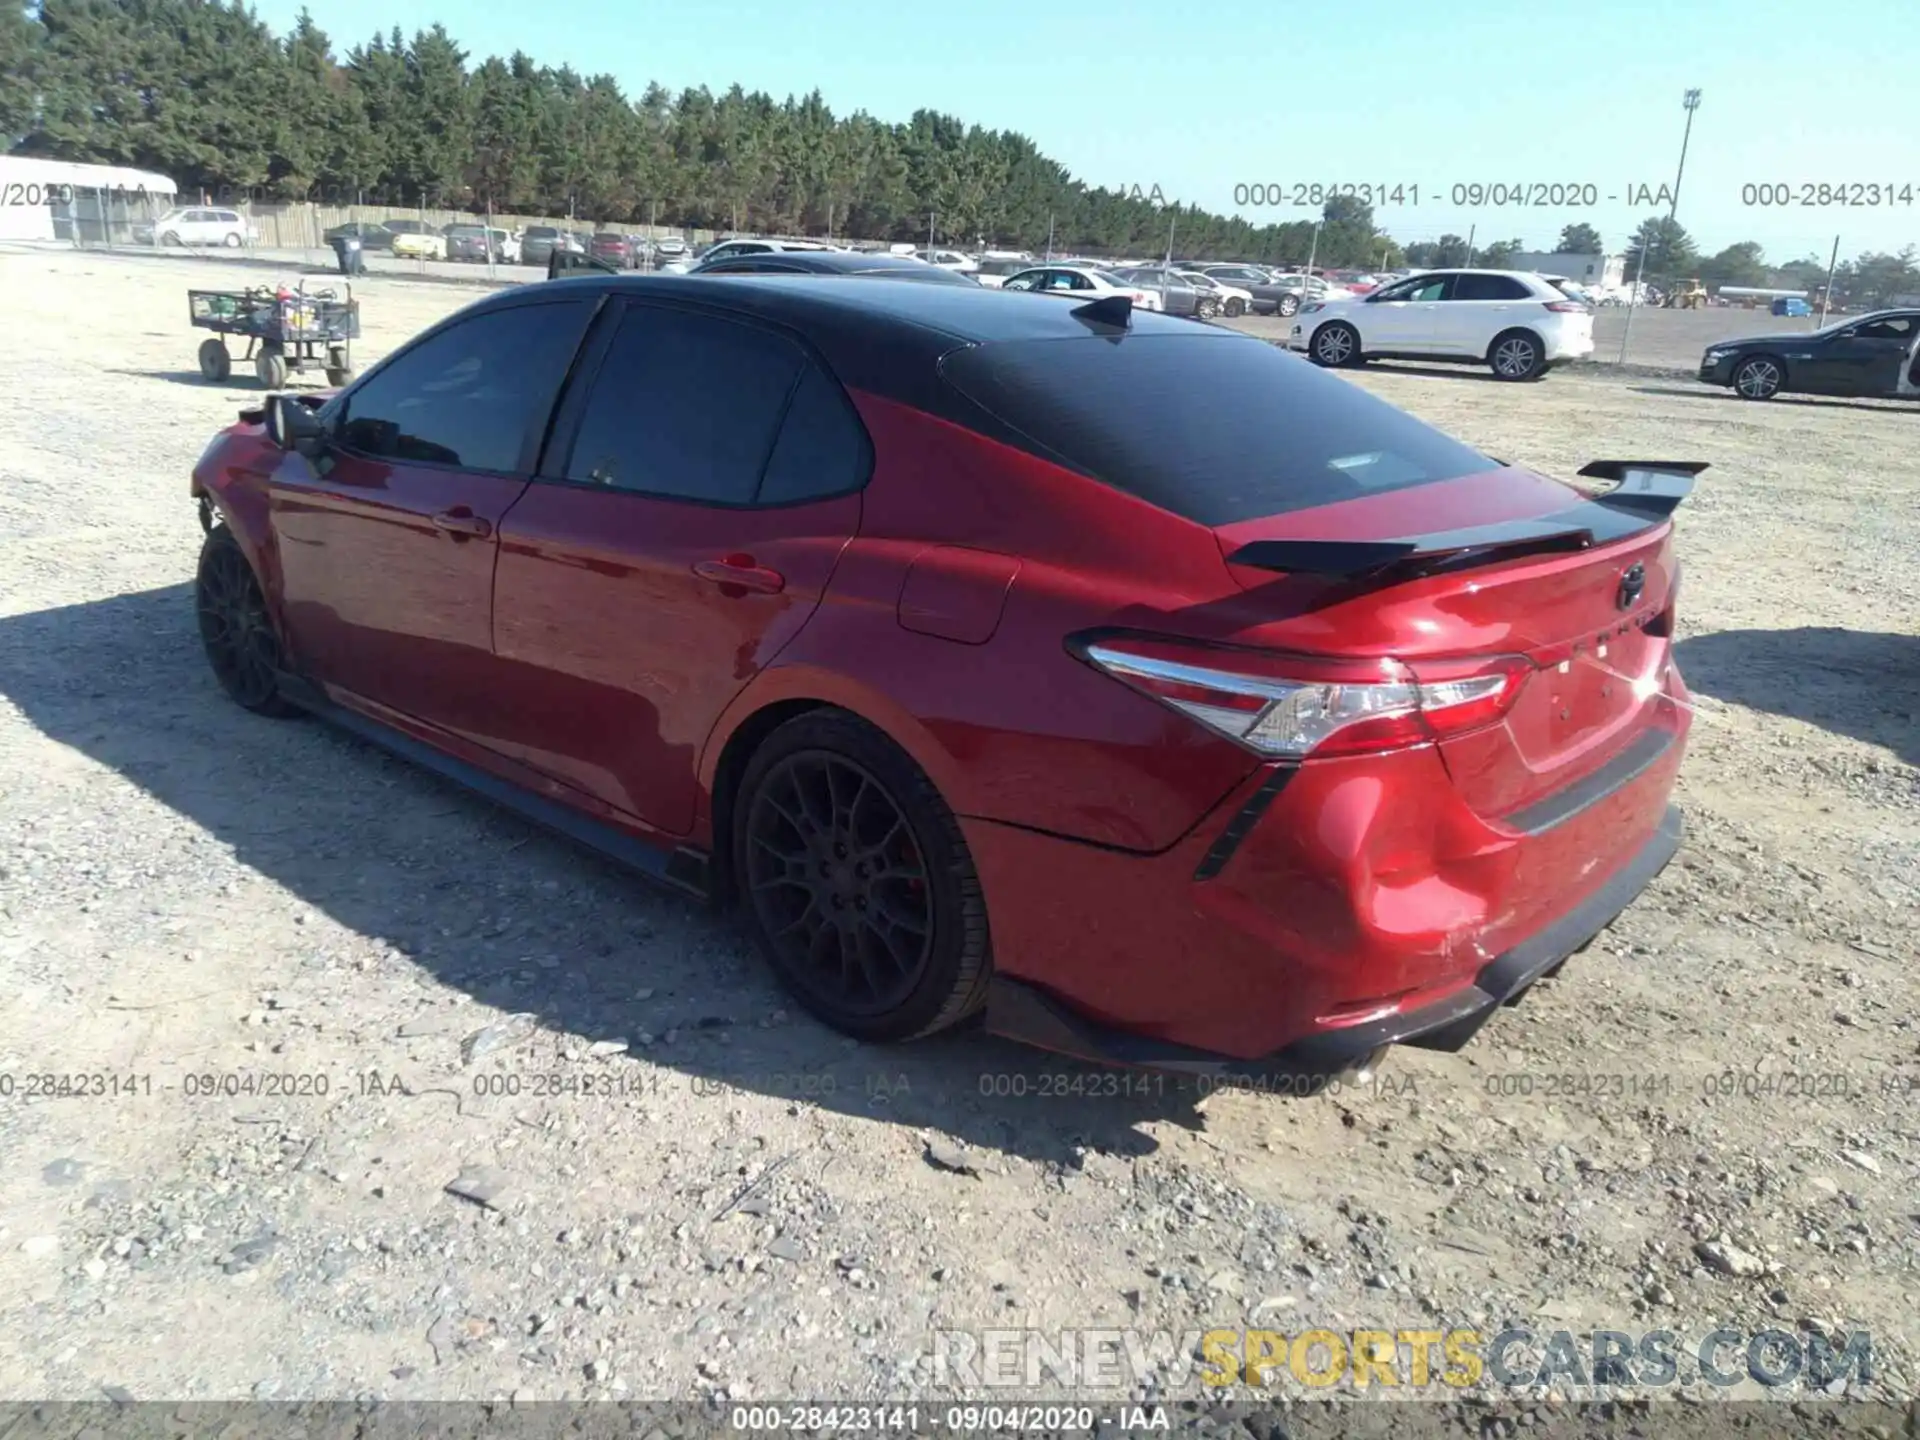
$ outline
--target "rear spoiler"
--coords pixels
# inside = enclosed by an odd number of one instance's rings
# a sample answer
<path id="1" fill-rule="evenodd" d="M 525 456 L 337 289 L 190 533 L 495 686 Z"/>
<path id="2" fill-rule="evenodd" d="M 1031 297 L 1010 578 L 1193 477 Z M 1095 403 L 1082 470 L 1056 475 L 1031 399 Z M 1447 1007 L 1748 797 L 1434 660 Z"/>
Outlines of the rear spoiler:
<path id="1" fill-rule="evenodd" d="M 1378 575 L 1384 572 L 1518 558 L 1524 555 L 1578 550 L 1611 543 L 1660 524 L 1690 494 L 1697 476 L 1709 466 L 1704 462 L 1600 461 L 1584 466 L 1579 475 L 1617 481 L 1615 487 L 1556 514 L 1386 541 L 1299 540 L 1274 539 L 1249 542 L 1227 555 L 1228 564 L 1342 580 Z"/>

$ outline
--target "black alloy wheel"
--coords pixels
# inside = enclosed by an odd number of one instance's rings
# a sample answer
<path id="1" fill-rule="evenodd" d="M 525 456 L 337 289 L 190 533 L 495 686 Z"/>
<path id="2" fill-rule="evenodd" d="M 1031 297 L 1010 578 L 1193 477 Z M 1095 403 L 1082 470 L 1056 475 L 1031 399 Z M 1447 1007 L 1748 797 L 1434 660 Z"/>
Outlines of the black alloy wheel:
<path id="1" fill-rule="evenodd" d="M 901 1040 L 947 1027 L 977 1010 L 984 1000 L 988 963 L 984 901 L 958 824 L 926 776 L 884 736 L 849 715 L 830 712 L 801 716 L 767 739 L 748 766 L 735 819 L 734 876 L 762 947 L 779 976 L 806 1008 L 835 1028 L 865 1040 Z"/>
<path id="2" fill-rule="evenodd" d="M 204 540 L 196 582 L 196 611 L 205 653 L 219 683 L 232 701 L 254 713 L 278 717 L 298 712 L 280 696 L 278 686 L 281 663 L 280 645 L 252 569 L 229 528 L 217 524 Z"/>

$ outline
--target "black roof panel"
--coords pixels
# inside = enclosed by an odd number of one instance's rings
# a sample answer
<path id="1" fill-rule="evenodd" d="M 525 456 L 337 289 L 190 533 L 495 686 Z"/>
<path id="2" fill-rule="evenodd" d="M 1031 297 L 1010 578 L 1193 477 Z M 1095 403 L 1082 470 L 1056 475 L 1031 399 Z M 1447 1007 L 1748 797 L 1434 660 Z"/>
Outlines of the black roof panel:
<path id="1" fill-rule="evenodd" d="M 956 343 L 1084 337 L 1090 332 L 1073 314 L 1073 300 L 966 285 L 904 285 L 846 275 L 843 283 L 824 285 L 814 276 L 769 274 L 706 276 L 580 276 L 542 283 L 600 287 L 617 294 L 717 305 L 807 331 L 817 324 L 837 329 L 860 324 L 937 333 Z M 1130 322 L 1135 334 L 1210 334 L 1225 342 L 1264 343 L 1230 331 L 1197 326 L 1191 321 L 1135 309 Z"/>

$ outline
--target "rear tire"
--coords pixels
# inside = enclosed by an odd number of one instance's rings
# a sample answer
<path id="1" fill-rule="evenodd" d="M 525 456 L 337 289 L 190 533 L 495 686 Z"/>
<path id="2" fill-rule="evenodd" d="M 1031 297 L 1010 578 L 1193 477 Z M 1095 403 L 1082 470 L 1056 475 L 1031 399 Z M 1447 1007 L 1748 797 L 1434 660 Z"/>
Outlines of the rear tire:
<path id="1" fill-rule="evenodd" d="M 1784 383 L 1784 368 L 1782 362 L 1769 355 L 1756 355 L 1743 360 L 1737 365 L 1731 378 L 1733 389 L 1743 399 L 1755 401 L 1770 400 L 1778 394 Z"/>
<path id="2" fill-rule="evenodd" d="M 214 526 L 203 541 L 195 587 L 196 612 L 204 651 L 217 680 L 230 699 L 251 713 L 283 719 L 301 713 L 281 696 L 278 685 L 282 662 L 282 650 L 251 565 L 229 528 L 223 524 Z"/>
<path id="3" fill-rule="evenodd" d="M 1325 368 L 1341 368 L 1359 364 L 1361 357 L 1360 336 L 1353 326 L 1343 321 L 1334 321 L 1321 326 L 1311 337 L 1308 349 L 1309 358 Z"/>
<path id="4" fill-rule="evenodd" d="M 733 876 L 745 916 L 776 975 L 800 1004 L 829 1026 L 860 1040 L 889 1043 L 923 1036 L 958 1024 L 983 1007 L 992 966 L 985 899 L 957 820 L 925 773 L 881 732 L 843 711 L 805 713 L 774 731 L 751 757 L 741 781 L 731 823 Z"/>
<path id="5" fill-rule="evenodd" d="M 198 352 L 198 363 L 203 378 L 212 383 L 223 383 L 229 379 L 231 372 L 231 354 L 223 342 L 216 338 L 210 338 L 202 342 Z"/>
<path id="6" fill-rule="evenodd" d="M 256 375 L 262 388 L 272 391 L 282 389 L 287 381 L 288 369 L 284 355 L 277 349 L 262 349 L 255 356 Z"/>
<path id="7" fill-rule="evenodd" d="M 1285 294 L 1276 302 L 1276 313 L 1282 317 L 1290 317 L 1298 313 L 1301 303 L 1300 297 L 1292 294 Z"/>
<path id="8" fill-rule="evenodd" d="M 1503 381 L 1518 382 L 1535 380 L 1545 373 L 1547 366 L 1544 343 L 1532 331 L 1513 330 L 1497 335 L 1489 348 L 1488 362 L 1496 378 Z"/>
<path id="9" fill-rule="evenodd" d="M 329 349 L 324 373 L 328 384 L 336 388 L 343 387 L 352 380 L 354 372 L 347 358 L 347 353 L 344 347 L 334 347 Z"/>

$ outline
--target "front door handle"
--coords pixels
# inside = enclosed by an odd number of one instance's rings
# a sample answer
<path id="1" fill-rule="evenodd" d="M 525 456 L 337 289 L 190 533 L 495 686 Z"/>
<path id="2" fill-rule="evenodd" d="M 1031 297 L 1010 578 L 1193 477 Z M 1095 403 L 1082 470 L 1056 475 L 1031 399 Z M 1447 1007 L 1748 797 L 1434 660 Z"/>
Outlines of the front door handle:
<path id="1" fill-rule="evenodd" d="M 433 525 L 438 529 L 456 536 L 484 538 L 492 534 L 492 527 L 489 521 L 474 515 L 470 508 L 465 506 L 457 506 L 447 511 L 435 514 L 432 518 Z"/>
<path id="2" fill-rule="evenodd" d="M 693 573 L 703 579 L 718 584 L 725 593 L 746 593 L 778 594 L 784 589 L 785 579 L 778 571 L 758 565 L 752 555 L 735 553 L 716 561 L 703 561 L 693 564 Z"/>

